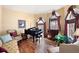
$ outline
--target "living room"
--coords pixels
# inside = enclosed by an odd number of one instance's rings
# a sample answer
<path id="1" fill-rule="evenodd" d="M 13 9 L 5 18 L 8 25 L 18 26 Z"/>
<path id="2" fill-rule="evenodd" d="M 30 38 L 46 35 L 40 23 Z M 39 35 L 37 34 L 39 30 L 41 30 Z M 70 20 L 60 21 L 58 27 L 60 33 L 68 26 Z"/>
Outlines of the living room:
<path id="1" fill-rule="evenodd" d="M 60 37 L 65 35 L 67 36 L 74 37 L 72 36 L 77 34 L 71 34 L 73 33 L 70 32 L 66 33 L 64 32 L 67 32 L 67 27 L 65 27 L 67 24 L 65 19 L 66 17 L 66 20 L 68 15 L 66 14 L 71 14 L 71 19 L 72 17 L 73 12 L 72 12 L 73 10 L 76 11 L 73 9 L 77 8 L 77 12 L 79 13 L 78 11 L 79 7 L 78 5 L 73 6 L 69 5 L 40 5 L 42 6 L 38 5 L 18 5 L 20 6 L 16 5 L 1 5 L 0 7 L 0 40 L 4 37 L 1 37 L 2 36 L 6 34 L 10 34 L 11 31 L 15 31 L 17 32 L 17 36 L 20 36 L 20 38 L 15 38 L 15 34 L 13 38 L 12 36 L 12 40 L 14 40 L 13 42 L 9 43 L 8 42 L 12 41 L 10 40 L 6 41 L 5 38 L 3 42 L 2 40 L 2 43 L 0 43 L 3 49 L 3 50 L 7 50 L 7 52 L 13 53 L 17 52 L 20 53 L 18 52 L 24 53 L 60 53 L 58 52 L 62 53 L 60 52 L 64 53 L 73 52 L 71 53 L 77 52 L 75 53 L 79 52 L 78 47 L 73 45 L 72 47 L 72 45 L 70 46 L 69 45 L 74 43 L 75 42 L 68 43 L 70 44 L 66 46 L 66 45 L 65 43 L 65 47 L 69 47 L 68 49 L 66 49 L 63 47 L 64 45 L 64 42 L 59 44 L 58 46 L 58 41 L 56 41 L 52 40 L 56 37 L 52 38 L 53 36 L 52 36 L 53 34 L 50 35 L 50 31 L 49 30 L 53 29 L 51 25 L 55 24 L 53 22 L 49 20 L 51 17 L 52 16 L 56 13 L 58 15 L 59 15 L 57 19 L 61 20 L 56 22 L 59 24 L 57 25 L 59 26 L 55 25 L 54 28 L 55 26 L 54 30 L 56 27 L 60 27 L 57 29 L 59 30 L 57 34 L 55 36 L 58 35 Z M 38 24 L 39 26 L 39 27 L 42 28 L 42 27 L 40 27 L 41 25 L 40 25 L 37 23 L 41 20 L 40 19 L 44 22 L 43 24 L 44 28 L 42 30 L 43 32 L 42 39 L 40 39 L 40 43 L 39 41 L 38 43 L 39 39 L 34 43 L 31 37 L 30 38 L 26 38 L 24 34 L 26 32 L 24 31 L 25 29 L 28 30 L 29 28 L 38 27 Z M 69 26 L 73 28 L 75 28 L 72 30 L 72 32 L 74 31 L 74 33 L 75 33 L 76 29 L 75 32 L 74 30 L 76 28 L 72 27 L 75 25 L 71 25 Z M 74 16 L 75 14 L 73 16 L 74 17 L 76 17 L 77 20 L 78 19 L 78 17 L 79 16 Z M 72 50 L 70 49 L 69 48 L 74 48 L 74 47 L 76 48 Z M 78 24 L 76 23 L 77 28 L 79 27 Z M 68 26 L 68 30 L 71 31 L 71 28 L 70 28 L 70 30 Z M 42 40 L 45 39 L 46 43 Z M 60 46 L 61 48 L 61 49 L 62 51 L 59 50 Z M 69 10 L 69 12 L 71 11 L 72 13 L 68 13 Z M 17 41 L 13 39 L 18 39 Z M 45 48 L 47 50 L 44 52 Z M 18 47 L 17 45 L 19 45 L 19 49 Z M 73 23 L 74 21 L 70 22 Z M 63 48 L 65 49 L 62 50 L 62 48 Z M 9 44 L 6 44 L 7 42 Z M 21 25 L 19 24 L 22 23 Z M 46 48 L 43 47 L 45 47 L 46 45 Z M 76 20 L 76 22 L 78 21 Z M 11 38 L 10 36 L 9 38 Z M 34 39 L 36 39 L 35 37 Z M 26 43 L 27 41 L 27 45 Z M 62 43 L 63 45 L 61 45 Z M 24 26 L 21 26 L 22 25 Z M 56 38 L 57 40 L 57 37 Z M 46 44 L 47 42 L 47 45 Z M 11 46 L 8 46 L 9 45 Z"/>

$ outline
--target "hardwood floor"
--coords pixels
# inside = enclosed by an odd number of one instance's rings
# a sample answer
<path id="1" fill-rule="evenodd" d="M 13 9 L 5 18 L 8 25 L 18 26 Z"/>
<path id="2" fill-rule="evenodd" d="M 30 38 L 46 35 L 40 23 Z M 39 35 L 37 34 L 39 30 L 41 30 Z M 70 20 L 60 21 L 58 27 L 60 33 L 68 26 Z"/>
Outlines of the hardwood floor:
<path id="1" fill-rule="evenodd" d="M 19 48 L 20 53 L 34 53 L 36 48 L 36 44 L 34 43 L 30 40 L 22 40 L 18 42 Z"/>
<path id="2" fill-rule="evenodd" d="M 18 42 L 19 48 L 20 53 L 48 53 L 47 49 L 50 45 L 55 46 L 56 46 L 56 42 L 49 40 L 45 38 L 41 38 L 40 43 L 39 42 L 37 43 L 38 42 L 32 43 L 34 42 L 30 39 L 26 40 L 22 40 Z"/>

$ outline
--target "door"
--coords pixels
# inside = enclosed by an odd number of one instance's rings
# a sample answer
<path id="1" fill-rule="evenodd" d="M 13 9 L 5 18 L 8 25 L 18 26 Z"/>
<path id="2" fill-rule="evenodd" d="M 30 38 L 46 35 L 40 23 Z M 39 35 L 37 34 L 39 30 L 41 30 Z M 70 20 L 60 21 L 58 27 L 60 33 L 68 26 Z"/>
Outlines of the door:
<path id="1" fill-rule="evenodd" d="M 38 24 L 38 28 L 42 30 L 43 33 L 42 34 L 43 38 L 44 36 L 44 24 Z"/>

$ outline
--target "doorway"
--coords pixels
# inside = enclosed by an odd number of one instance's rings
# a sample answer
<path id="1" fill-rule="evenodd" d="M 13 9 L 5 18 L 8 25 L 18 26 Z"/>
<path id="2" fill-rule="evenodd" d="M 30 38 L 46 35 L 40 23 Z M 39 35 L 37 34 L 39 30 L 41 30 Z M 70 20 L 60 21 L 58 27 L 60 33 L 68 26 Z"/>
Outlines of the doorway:
<path id="1" fill-rule="evenodd" d="M 38 29 L 41 29 L 43 33 L 42 32 L 42 37 L 45 37 L 45 22 L 43 18 L 41 17 L 40 17 L 37 22 L 37 24 L 36 24 Z"/>

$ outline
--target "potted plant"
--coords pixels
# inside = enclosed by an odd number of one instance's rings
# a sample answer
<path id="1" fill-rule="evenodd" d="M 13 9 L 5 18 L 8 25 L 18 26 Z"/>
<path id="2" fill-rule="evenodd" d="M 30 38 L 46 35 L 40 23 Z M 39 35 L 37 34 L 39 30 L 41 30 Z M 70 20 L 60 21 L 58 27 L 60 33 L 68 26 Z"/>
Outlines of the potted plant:
<path id="1" fill-rule="evenodd" d="M 63 43 L 65 40 L 65 36 L 60 34 L 56 35 L 55 38 L 58 46 L 61 44 L 59 43 Z"/>

